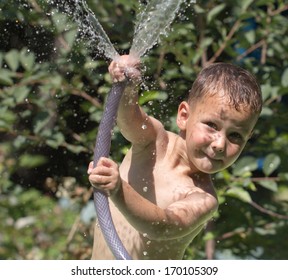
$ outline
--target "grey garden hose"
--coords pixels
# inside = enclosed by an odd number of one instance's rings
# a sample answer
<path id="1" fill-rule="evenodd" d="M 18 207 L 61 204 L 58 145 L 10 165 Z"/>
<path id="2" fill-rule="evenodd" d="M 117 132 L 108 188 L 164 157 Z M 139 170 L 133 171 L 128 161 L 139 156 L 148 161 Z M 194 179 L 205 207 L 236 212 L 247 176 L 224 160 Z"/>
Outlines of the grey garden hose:
<path id="1" fill-rule="evenodd" d="M 108 157 L 110 152 L 112 131 L 116 121 L 118 106 L 126 85 L 126 81 L 113 84 L 108 96 L 98 131 L 94 152 L 94 159 L 93 157 L 94 168 L 101 157 Z M 112 219 L 107 196 L 101 192 L 94 189 L 94 201 L 98 219 L 101 230 L 106 241 L 111 251 L 117 260 L 130 260 L 131 258 L 126 250 L 119 237 L 117 233 Z"/>

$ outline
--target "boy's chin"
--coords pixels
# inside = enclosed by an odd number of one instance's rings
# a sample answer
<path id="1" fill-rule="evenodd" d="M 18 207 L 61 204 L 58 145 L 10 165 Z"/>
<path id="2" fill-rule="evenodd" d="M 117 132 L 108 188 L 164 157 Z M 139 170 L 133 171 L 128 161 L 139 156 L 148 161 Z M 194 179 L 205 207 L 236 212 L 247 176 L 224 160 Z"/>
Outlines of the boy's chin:
<path id="1" fill-rule="evenodd" d="M 226 168 L 223 165 L 223 163 L 213 164 L 213 166 L 210 162 L 209 164 L 197 164 L 195 165 L 197 169 L 201 172 L 208 174 L 214 174 Z"/>

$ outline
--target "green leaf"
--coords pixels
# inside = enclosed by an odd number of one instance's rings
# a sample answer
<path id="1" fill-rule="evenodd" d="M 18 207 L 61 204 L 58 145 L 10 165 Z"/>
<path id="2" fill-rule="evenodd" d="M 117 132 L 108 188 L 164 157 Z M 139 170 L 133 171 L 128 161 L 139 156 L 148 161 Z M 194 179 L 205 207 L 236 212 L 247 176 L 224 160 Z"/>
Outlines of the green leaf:
<path id="1" fill-rule="evenodd" d="M 242 12 L 245 12 L 248 8 L 253 2 L 255 0 L 243 0 L 239 3 L 241 3 L 241 8 Z"/>
<path id="2" fill-rule="evenodd" d="M 279 173 L 278 175 L 280 179 L 280 180 L 287 181 L 288 181 L 288 173 L 286 173 L 282 172 L 284 173 Z"/>
<path id="3" fill-rule="evenodd" d="M 139 104 L 142 105 L 150 101 L 157 100 L 166 100 L 168 96 L 167 97 L 167 93 L 163 92 L 155 91 L 147 91 L 149 92 L 145 92 L 140 96 L 139 100 Z"/>
<path id="4" fill-rule="evenodd" d="M 39 134 L 46 126 L 50 120 L 51 117 L 48 112 L 40 112 L 36 117 L 35 119 L 34 126 L 33 130 L 35 134 Z"/>
<path id="5" fill-rule="evenodd" d="M 20 53 L 20 57 L 19 59 L 21 63 L 21 64 L 27 71 L 31 71 L 35 62 L 35 57 L 34 53 L 27 53 L 27 49 L 23 49 Z"/>
<path id="6" fill-rule="evenodd" d="M 255 42 L 255 38 L 256 34 L 254 30 L 249 31 L 245 32 L 245 37 L 250 44 L 254 44 Z"/>
<path id="7" fill-rule="evenodd" d="M 257 182 L 263 187 L 271 191 L 276 192 L 278 191 L 278 186 L 276 182 L 271 180 L 262 180 Z"/>
<path id="8" fill-rule="evenodd" d="M 24 154 L 20 157 L 19 162 L 20 166 L 26 168 L 33 168 L 42 165 L 47 162 L 47 158 L 45 156 L 41 155 L 34 155 L 28 154 Z"/>
<path id="9" fill-rule="evenodd" d="M 18 149 L 19 148 L 26 142 L 26 138 L 24 136 L 20 135 L 13 141 L 13 146 Z"/>
<path id="10" fill-rule="evenodd" d="M 200 6 L 196 4 L 195 3 L 194 8 L 196 13 L 198 14 L 205 13 L 205 10 Z"/>
<path id="11" fill-rule="evenodd" d="M 54 133 L 52 138 L 47 140 L 46 139 L 46 144 L 51 147 L 56 149 L 57 148 L 65 141 L 64 135 L 62 133 L 58 132 L 56 133 Z"/>
<path id="12" fill-rule="evenodd" d="M 257 234 L 265 236 L 265 235 L 269 235 L 273 234 L 273 236 L 276 232 L 274 228 L 270 229 L 272 228 L 267 228 L 255 227 L 254 229 Z"/>
<path id="13" fill-rule="evenodd" d="M 213 43 L 213 39 L 211 38 L 203 38 L 205 39 L 201 40 L 201 43 L 200 48 L 203 49 L 204 49 L 209 46 Z"/>
<path id="14" fill-rule="evenodd" d="M 249 156 L 247 156 L 240 159 L 234 164 L 233 169 L 233 174 L 236 176 L 243 176 L 245 173 L 253 171 L 257 169 L 258 167 L 257 159 L 255 157 Z"/>
<path id="15" fill-rule="evenodd" d="M 264 106 L 262 110 L 260 115 L 262 116 L 260 117 L 268 116 L 266 117 L 271 116 L 273 115 L 273 112 L 271 108 Z"/>
<path id="16" fill-rule="evenodd" d="M 226 4 L 224 3 L 219 5 L 218 5 L 213 8 L 212 10 L 208 12 L 207 17 L 207 22 L 208 24 L 223 10 L 226 6 Z"/>
<path id="17" fill-rule="evenodd" d="M 13 85 L 13 81 L 11 77 L 12 77 L 13 73 L 11 71 L 3 69 L 0 69 L 0 83 L 1 85 L 5 85 L 8 86 Z"/>
<path id="18" fill-rule="evenodd" d="M 15 90 L 14 95 L 15 99 L 17 103 L 21 103 L 24 102 L 24 101 L 27 97 L 29 93 L 29 88 L 25 86 L 20 86 L 22 87 L 19 87 Z"/>
<path id="19" fill-rule="evenodd" d="M 19 52 L 16 50 L 12 50 L 8 52 L 5 56 L 5 60 L 11 70 L 16 71 L 18 69 L 19 65 Z"/>
<path id="20" fill-rule="evenodd" d="M 266 176 L 268 176 L 276 170 L 279 166 L 281 162 L 281 160 L 279 156 L 276 154 L 272 153 L 268 155 L 267 155 L 264 161 L 263 167 L 263 171 Z"/>
<path id="21" fill-rule="evenodd" d="M 76 38 L 77 33 L 77 29 L 74 29 L 70 30 L 64 34 L 64 37 L 66 41 L 69 46 L 72 46 Z"/>
<path id="22" fill-rule="evenodd" d="M 286 68 L 283 73 L 281 78 L 281 82 L 284 87 L 288 87 L 288 68 Z"/>
<path id="23" fill-rule="evenodd" d="M 86 148 L 80 145 L 75 145 L 67 144 L 66 146 L 67 150 L 68 150 L 74 153 L 74 154 L 78 154 L 82 152 L 86 152 L 87 150 Z"/>
<path id="24" fill-rule="evenodd" d="M 250 194 L 245 190 L 241 188 L 238 188 L 234 187 L 229 189 L 228 190 L 226 193 L 228 196 L 236 198 L 242 201 L 247 203 L 251 203 L 252 201 Z"/>

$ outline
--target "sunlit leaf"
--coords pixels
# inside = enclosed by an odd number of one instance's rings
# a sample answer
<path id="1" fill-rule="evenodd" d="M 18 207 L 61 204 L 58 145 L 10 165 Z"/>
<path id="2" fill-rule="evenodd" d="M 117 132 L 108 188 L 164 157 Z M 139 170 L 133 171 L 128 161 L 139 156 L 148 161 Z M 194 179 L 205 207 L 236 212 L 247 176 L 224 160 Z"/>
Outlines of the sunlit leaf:
<path id="1" fill-rule="evenodd" d="M 148 91 L 144 93 L 139 97 L 139 104 L 142 105 L 150 101 L 157 100 L 163 100 L 167 99 L 167 93 L 163 92 L 155 91 Z"/>
<path id="2" fill-rule="evenodd" d="M 226 4 L 224 3 L 221 4 L 216 6 L 208 12 L 207 17 L 207 22 L 209 23 L 216 17 L 217 17 L 218 14 L 222 12 L 221 11 L 226 7 Z"/>
<path id="3" fill-rule="evenodd" d="M 27 53 L 27 50 L 25 49 L 21 51 L 20 56 L 20 61 L 22 66 L 28 71 L 32 70 L 33 66 L 35 62 L 35 57 L 34 53 Z"/>
<path id="4" fill-rule="evenodd" d="M 278 186 L 276 182 L 271 180 L 260 180 L 262 181 L 257 181 L 257 183 L 258 183 L 263 187 L 271 191 L 276 192 L 278 191 Z"/>
<path id="5" fill-rule="evenodd" d="M 41 155 L 24 154 L 20 157 L 19 161 L 19 165 L 22 167 L 27 168 L 33 168 L 41 165 L 47 162 L 47 158 L 45 156 Z"/>
<path id="6" fill-rule="evenodd" d="M 256 232 L 260 235 L 265 235 L 263 236 L 268 235 L 275 234 L 276 232 L 274 228 L 268 228 L 256 227 L 254 228 L 255 232 Z"/>
<path id="7" fill-rule="evenodd" d="M 64 135 L 62 133 L 58 132 L 59 133 L 54 133 L 52 137 L 51 138 L 46 140 L 47 145 L 53 148 L 58 148 L 65 140 Z"/>
<path id="8" fill-rule="evenodd" d="M 14 95 L 15 99 L 17 103 L 21 103 L 24 102 L 28 95 L 30 90 L 29 89 L 29 88 L 25 86 L 20 86 L 22 87 L 19 87 L 15 90 Z"/>
<path id="9" fill-rule="evenodd" d="M 285 173 L 286 172 L 281 173 L 283 172 L 279 173 L 278 175 L 280 179 L 280 180 L 287 181 L 288 181 L 288 173 L 287 172 Z"/>
<path id="10" fill-rule="evenodd" d="M 240 159 L 234 164 L 233 169 L 233 174 L 236 176 L 241 176 L 247 172 L 250 172 L 256 170 L 258 167 L 258 163 L 256 158 L 255 157 L 247 156 Z"/>
<path id="11" fill-rule="evenodd" d="M 236 198 L 244 202 L 245 202 L 249 203 L 253 201 L 252 200 L 250 194 L 245 190 L 239 187 L 239 188 L 234 187 L 227 190 L 226 195 Z"/>
<path id="12" fill-rule="evenodd" d="M 288 68 L 286 68 L 283 73 L 281 78 L 281 82 L 284 87 L 288 87 Z"/>
<path id="13" fill-rule="evenodd" d="M 64 34 L 64 37 L 67 43 L 70 47 L 72 47 L 74 42 L 76 38 L 77 33 L 77 29 L 73 29 L 71 30 L 70 30 Z"/>
<path id="14" fill-rule="evenodd" d="M 18 69 L 19 65 L 19 52 L 16 50 L 12 50 L 8 52 L 5 56 L 5 60 L 11 70 L 16 71 Z"/>
<path id="15" fill-rule="evenodd" d="M 261 116 L 272 116 L 273 114 L 273 112 L 271 108 L 264 106 L 261 112 Z"/>
<path id="16" fill-rule="evenodd" d="M 20 148 L 26 141 L 27 140 L 24 136 L 20 135 L 13 141 L 13 146 L 16 148 Z"/>
<path id="17" fill-rule="evenodd" d="M 238 2 L 242 4 L 241 5 L 242 12 L 246 11 L 249 6 L 255 1 L 253 0 L 243 0 L 240 2 Z"/>
<path id="18" fill-rule="evenodd" d="M 1 69 L 0 70 L 0 84 L 5 85 L 12 85 L 13 83 L 12 77 L 13 73 L 12 74 L 9 70 Z"/>
<path id="19" fill-rule="evenodd" d="M 45 128 L 48 123 L 50 119 L 50 114 L 47 112 L 41 112 L 35 117 L 33 130 L 36 135 L 39 133 Z"/>
<path id="20" fill-rule="evenodd" d="M 279 166 L 281 162 L 279 155 L 272 153 L 267 156 L 266 157 L 264 161 L 263 167 L 263 171 L 266 176 L 268 176 L 276 170 Z"/>

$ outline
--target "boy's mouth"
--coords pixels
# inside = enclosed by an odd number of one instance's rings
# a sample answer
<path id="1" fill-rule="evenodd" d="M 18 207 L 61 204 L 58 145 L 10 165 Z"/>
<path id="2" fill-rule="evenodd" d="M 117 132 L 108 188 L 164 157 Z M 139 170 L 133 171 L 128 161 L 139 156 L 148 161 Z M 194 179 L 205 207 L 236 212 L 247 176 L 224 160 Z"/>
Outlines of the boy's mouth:
<path id="1" fill-rule="evenodd" d="M 207 153 L 205 153 L 206 157 L 210 160 L 212 161 L 221 162 L 222 164 L 223 160 L 223 157 L 222 156 L 220 157 L 215 154 L 213 155 L 211 155 Z"/>

